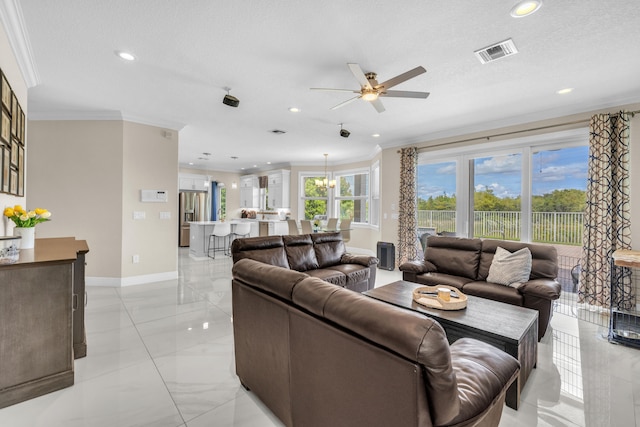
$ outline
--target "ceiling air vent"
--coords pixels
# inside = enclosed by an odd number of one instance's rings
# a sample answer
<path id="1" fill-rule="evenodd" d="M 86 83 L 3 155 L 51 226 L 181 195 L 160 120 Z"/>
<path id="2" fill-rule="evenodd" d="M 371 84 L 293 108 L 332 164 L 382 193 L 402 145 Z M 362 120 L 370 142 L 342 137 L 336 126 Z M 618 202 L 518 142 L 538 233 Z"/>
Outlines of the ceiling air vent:
<path id="1" fill-rule="evenodd" d="M 497 43 L 481 49 L 474 52 L 482 64 L 485 64 L 496 60 L 502 58 L 516 54 L 518 51 L 512 39 L 509 39 L 504 41 Z"/>

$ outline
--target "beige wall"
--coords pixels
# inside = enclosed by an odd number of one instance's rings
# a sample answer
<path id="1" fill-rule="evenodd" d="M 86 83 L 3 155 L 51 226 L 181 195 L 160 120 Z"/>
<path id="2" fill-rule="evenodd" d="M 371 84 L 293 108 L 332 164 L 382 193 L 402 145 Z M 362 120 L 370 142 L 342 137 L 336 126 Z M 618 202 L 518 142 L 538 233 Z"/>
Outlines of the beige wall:
<path id="1" fill-rule="evenodd" d="M 177 276 L 177 138 L 165 139 L 160 128 L 120 121 L 29 121 L 29 162 L 27 166 L 30 202 L 52 211 L 52 220 L 38 226 L 37 237 L 74 236 L 79 239 L 87 240 L 90 250 L 87 256 L 87 283 L 116 286 L 173 278 Z M 168 203 L 140 203 L 140 189 L 167 190 L 169 197 Z M 133 211 L 145 212 L 145 220 L 133 220 Z M 169 212 L 170 220 L 160 220 L 159 211 Z M 134 265 L 131 258 L 136 253 L 141 261 Z"/>
<path id="2" fill-rule="evenodd" d="M 0 24 L 0 68 L 5 75 L 15 94 L 26 116 L 28 117 L 27 92 L 26 84 L 12 50 L 5 32 L 4 27 Z M 6 207 L 18 204 L 31 209 L 31 204 L 27 205 L 27 201 L 26 197 L 16 197 L 8 194 L 0 193 L 0 213 Z M 13 223 L 3 216 L 0 222 L 0 235 L 12 235 Z M 27 153 L 25 153 L 25 162 L 27 162 Z M 26 140 L 30 139 L 27 131 Z M 25 177 L 25 186 L 27 182 L 27 177 Z M 25 196 L 28 194 L 25 188 Z"/>
<path id="3" fill-rule="evenodd" d="M 588 120 L 594 113 L 615 113 L 622 109 L 630 111 L 640 110 L 640 104 L 629 105 L 557 118 L 510 127 L 444 139 L 428 141 L 415 145 L 419 148 L 425 148 L 439 146 L 445 146 L 455 141 L 467 140 L 473 138 L 479 139 L 449 146 L 470 146 L 476 143 L 487 143 L 487 136 L 533 129 L 538 130 L 493 138 L 490 141 L 501 141 L 521 137 L 548 133 L 588 126 Z M 381 166 L 382 184 L 382 219 L 381 240 L 398 244 L 398 220 L 391 217 L 398 213 L 397 206 L 399 199 L 400 155 L 397 147 L 384 150 L 382 154 Z M 640 196 L 634 194 L 634 188 L 640 188 L 640 115 L 637 114 L 631 121 L 631 195 L 632 242 L 633 248 L 640 248 L 640 222 L 632 220 L 640 214 Z M 581 122 L 558 127 L 556 125 L 575 122 Z"/>
<path id="4" fill-rule="evenodd" d="M 122 226 L 122 277 L 129 278 L 153 276 L 170 278 L 177 270 L 178 232 L 177 166 L 178 150 L 178 132 L 171 132 L 169 137 L 165 137 L 164 129 L 130 122 L 124 122 L 122 200 L 123 205 Z M 167 203 L 141 202 L 141 190 L 158 190 L 165 191 L 168 199 Z M 133 220 L 133 212 L 144 212 L 145 220 Z M 139 263 L 133 263 L 133 255 L 139 255 Z M 160 218 L 162 212 L 166 218 Z"/>

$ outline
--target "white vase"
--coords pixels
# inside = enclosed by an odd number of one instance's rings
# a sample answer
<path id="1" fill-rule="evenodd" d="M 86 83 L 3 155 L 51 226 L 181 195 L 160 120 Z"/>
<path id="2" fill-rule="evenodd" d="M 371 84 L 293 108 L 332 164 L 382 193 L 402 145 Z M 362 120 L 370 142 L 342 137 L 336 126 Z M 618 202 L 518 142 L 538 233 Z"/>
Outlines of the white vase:
<path id="1" fill-rule="evenodd" d="M 14 236 L 21 236 L 20 249 L 34 249 L 35 231 L 35 227 L 14 227 Z"/>

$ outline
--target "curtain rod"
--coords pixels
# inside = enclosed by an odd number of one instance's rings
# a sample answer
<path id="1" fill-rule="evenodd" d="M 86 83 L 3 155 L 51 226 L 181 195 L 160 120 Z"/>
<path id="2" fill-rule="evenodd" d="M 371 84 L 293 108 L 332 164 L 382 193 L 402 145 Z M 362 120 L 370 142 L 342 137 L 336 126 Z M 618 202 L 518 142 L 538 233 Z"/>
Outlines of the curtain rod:
<path id="1" fill-rule="evenodd" d="M 484 139 L 489 140 L 493 138 L 531 132 L 572 125 L 584 123 L 589 123 L 590 119 L 591 118 L 558 124 L 550 125 L 527 129 L 502 133 L 479 137 L 471 138 L 438 144 L 421 147 L 417 147 L 418 149 L 445 146 Z M 640 113 L 639 109 L 634 111 L 628 112 L 632 118 L 637 114 Z M 614 113 L 610 116 L 618 116 L 620 113 Z M 397 153 L 401 152 L 399 149 Z"/>

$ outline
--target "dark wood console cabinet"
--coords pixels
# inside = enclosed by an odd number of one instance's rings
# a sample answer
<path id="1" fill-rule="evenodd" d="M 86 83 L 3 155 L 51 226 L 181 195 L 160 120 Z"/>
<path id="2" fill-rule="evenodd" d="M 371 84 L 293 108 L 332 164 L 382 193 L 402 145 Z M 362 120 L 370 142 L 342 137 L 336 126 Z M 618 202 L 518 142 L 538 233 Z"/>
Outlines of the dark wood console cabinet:
<path id="1" fill-rule="evenodd" d="M 75 307 L 82 307 L 81 313 L 84 318 L 84 255 L 89 251 L 86 242 L 68 238 L 36 239 L 35 249 L 20 250 L 20 259 L 14 264 L 0 266 L 0 408 L 73 385 L 74 381 L 73 362 L 75 345 L 78 340 L 78 349 L 86 354 L 86 342 L 84 338 L 84 320 L 75 322 L 79 312 Z M 75 323 L 81 323 L 76 336 Z"/>

